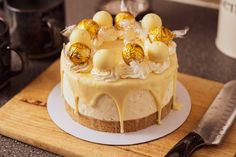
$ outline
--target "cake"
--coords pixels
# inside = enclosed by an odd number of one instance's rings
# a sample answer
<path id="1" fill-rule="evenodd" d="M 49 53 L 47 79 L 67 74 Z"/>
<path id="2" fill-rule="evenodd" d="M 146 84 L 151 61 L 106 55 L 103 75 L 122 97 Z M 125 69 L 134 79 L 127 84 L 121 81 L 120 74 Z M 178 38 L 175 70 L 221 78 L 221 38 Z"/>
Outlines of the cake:
<path id="1" fill-rule="evenodd" d="M 146 128 L 153 125 L 161 124 L 161 120 L 165 118 L 171 110 L 176 107 L 176 87 L 178 64 L 176 52 L 176 44 L 172 39 L 181 35 L 181 31 L 173 31 L 163 26 L 161 18 L 154 13 L 146 14 L 140 22 L 136 21 L 133 15 L 129 12 L 121 12 L 113 18 L 107 11 L 99 11 L 94 15 L 92 19 L 84 19 L 77 24 L 67 27 L 63 33 L 68 39 L 63 48 L 60 60 L 61 70 L 61 86 L 62 96 L 64 97 L 66 110 L 73 120 L 89 128 L 100 131 L 118 133 L 131 132 Z"/>

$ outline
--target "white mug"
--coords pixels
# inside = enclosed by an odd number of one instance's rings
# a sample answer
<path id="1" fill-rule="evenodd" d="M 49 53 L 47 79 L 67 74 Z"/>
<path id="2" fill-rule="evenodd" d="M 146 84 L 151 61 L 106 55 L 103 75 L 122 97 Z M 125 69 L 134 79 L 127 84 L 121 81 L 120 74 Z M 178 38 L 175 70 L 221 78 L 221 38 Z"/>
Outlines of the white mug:
<path id="1" fill-rule="evenodd" d="M 217 48 L 223 53 L 228 56 L 236 59 L 236 0 L 221 0 L 219 8 L 218 30 L 217 32 L 216 43 Z"/>

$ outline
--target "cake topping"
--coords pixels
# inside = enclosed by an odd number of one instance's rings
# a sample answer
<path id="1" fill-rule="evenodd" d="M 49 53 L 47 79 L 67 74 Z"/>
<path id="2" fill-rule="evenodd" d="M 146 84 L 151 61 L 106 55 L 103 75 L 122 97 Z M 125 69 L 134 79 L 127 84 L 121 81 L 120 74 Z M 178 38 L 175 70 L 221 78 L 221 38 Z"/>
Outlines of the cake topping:
<path id="1" fill-rule="evenodd" d="M 189 27 L 184 27 L 186 28 L 179 30 L 175 30 L 171 32 L 175 35 L 176 38 L 182 38 L 186 35 L 189 30 Z"/>
<path id="2" fill-rule="evenodd" d="M 107 49 L 101 49 L 99 50 L 94 54 L 93 59 L 93 63 L 94 69 L 98 70 L 99 71 L 110 71 L 114 69 L 115 68 L 115 64 L 114 60 L 115 60 L 114 54 Z"/>
<path id="3" fill-rule="evenodd" d="M 123 49 L 122 54 L 123 59 L 125 62 L 125 63 L 129 65 L 131 61 L 135 61 L 142 62 L 144 59 L 144 53 L 143 49 L 140 45 L 136 44 L 128 43 L 128 45 L 127 43 Z"/>
<path id="4" fill-rule="evenodd" d="M 82 29 L 83 29 L 89 32 L 90 35 L 93 39 L 96 38 L 97 34 L 99 30 L 99 26 L 96 22 L 91 19 L 83 19 L 77 26 L 77 28 Z"/>
<path id="5" fill-rule="evenodd" d="M 88 63 L 89 61 L 91 50 L 89 47 L 81 43 L 77 42 L 75 43 L 70 46 L 68 56 L 71 61 L 76 65 L 83 65 Z"/>
<path id="6" fill-rule="evenodd" d="M 145 15 L 142 20 L 141 23 L 142 27 L 146 32 L 150 32 L 152 30 L 156 28 L 158 29 L 161 28 L 162 24 L 162 22 L 161 18 L 157 15 L 153 13 L 148 13 L 150 14 Z"/>
<path id="7" fill-rule="evenodd" d="M 62 35 L 68 38 L 69 38 L 72 32 L 76 27 L 76 25 L 70 25 L 72 26 L 68 26 L 63 30 L 61 31 Z"/>
<path id="8" fill-rule="evenodd" d="M 80 43 L 86 45 L 86 46 L 91 47 L 91 38 L 89 33 L 85 30 L 78 29 L 74 29 L 71 34 L 69 38 L 69 40 L 71 44 L 79 42 Z"/>
<path id="9" fill-rule="evenodd" d="M 135 78 L 144 79 L 151 73 L 155 73 L 160 74 L 170 67 L 169 57 L 176 52 L 176 43 L 172 40 L 176 37 L 182 37 L 187 33 L 188 28 L 181 30 L 172 31 L 162 25 L 162 20 L 158 15 L 151 13 L 144 16 L 141 22 L 135 21 L 135 17 L 127 10 L 123 10 L 116 15 L 114 21 L 116 26 L 113 26 L 113 18 L 107 11 L 100 11 L 95 14 L 92 19 L 83 19 L 79 24 L 68 27 L 63 31 L 63 35 L 69 38 L 69 43 L 64 47 L 64 51 L 67 58 L 68 65 L 74 72 L 87 72 L 91 74 L 96 78 L 100 80 L 113 81 L 124 78 Z M 118 43 L 118 45 L 114 45 L 113 41 Z M 115 46 L 110 46 L 110 44 Z"/>
<path id="10" fill-rule="evenodd" d="M 100 28 L 100 29 L 98 33 L 98 39 L 99 37 L 101 38 L 105 41 L 112 41 L 116 40 L 119 35 L 117 33 L 116 29 L 113 27 L 104 27 Z"/>
<path id="11" fill-rule="evenodd" d="M 111 15 L 106 11 L 101 11 L 97 12 L 93 17 L 93 20 L 101 27 L 112 27 L 113 25 L 113 19 Z"/>
<path id="12" fill-rule="evenodd" d="M 100 49 L 94 54 L 93 61 L 93 68 L 91 72 L 94 77 L 98 80 L 113 81 L 117 80 L 119 77 L 117 73 L 115 64 L 116 64 L 114 60 L 115 60 L 114 54 L 110 51 L 107 49 Z"/>
<path id="13" fill-rule="evenodd" d="M 144 61 L 140 63 L 136 61 L 131 61 L 129 65 L 125 64 L 121 65 L 120 70 L 120 77 L 123 78 L 133 78 L 146 79 L 148 74 L 152 71 L 151 70 L 149 66 L 148 61 Z"/>
<path id="14" fill-rule="evenodd" d="M 162 26 L 161 28 L 154 28 L 153 31 L 152 29 L 148 35 L 148 37 L 151 42 L 158 41 L 164 42 L 165 44 L 169 44 L 173 39 L 175 37 L 175 33 L 174 35 L 168 28 Z"/>
<path id="15" fill-rule="evenodd" d="M 131 23 L 135 22 L 135 19 L 133 15 L 129 12 L 123 11 L 125 12 L 122 12 L 118 13 L 115 17 L 115 26 L 117 29 L 121 29 L 125 26 L 129 25 Z"/>
<path id="16" fill-rule="evenodd" d="M 145 49 L 145 50 L 148 56 L 149 60 L 153 62 L 162 64 L 166 61 L 168 60 L 169 56 L 169 49 L 167 45 L 165 43 L 156 41 L 157 42 L 150 43 L 150 47 L 149 45 L 147 49 Z"/>

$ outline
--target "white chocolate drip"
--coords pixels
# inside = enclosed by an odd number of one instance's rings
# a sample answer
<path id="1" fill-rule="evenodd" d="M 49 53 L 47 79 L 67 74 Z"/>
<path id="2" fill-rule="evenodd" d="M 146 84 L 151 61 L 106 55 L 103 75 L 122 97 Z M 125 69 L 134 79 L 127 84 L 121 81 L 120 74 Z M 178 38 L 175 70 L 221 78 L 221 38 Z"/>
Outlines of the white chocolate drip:
<path id="1" fill-rule="evenodd" d="M 75 108 L 74 113 L 77 114 L 78 114 L 78 109 L 79 101 L 79 97 L 77 95 L 75 98 Z"/>
<path id="2" fill-rule="evenodd" d="M 61 78 L 61 94 L 62 98 L 64 96 L 63 93 L 64 89 L 63 88 L 64 84 L 63 86 L 63 81 L 62 80 L 64 80 L 64 70 L 61 70 L 61 76 L 60 74 Z"/>

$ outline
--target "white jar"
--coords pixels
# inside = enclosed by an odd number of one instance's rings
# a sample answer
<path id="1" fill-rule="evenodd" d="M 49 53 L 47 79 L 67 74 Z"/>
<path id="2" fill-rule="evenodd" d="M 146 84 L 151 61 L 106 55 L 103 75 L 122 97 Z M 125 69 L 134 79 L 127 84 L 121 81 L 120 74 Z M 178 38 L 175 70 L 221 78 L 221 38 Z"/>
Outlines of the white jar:
<path id="1" fill-rule="evenodd" d="M 229 56 L 236 59 L 236 0 L 221 0 L 219 8 L 218 30 L 217 32 L 216 43 L 217 48 L 221 51 L 228 56 Z"/>

